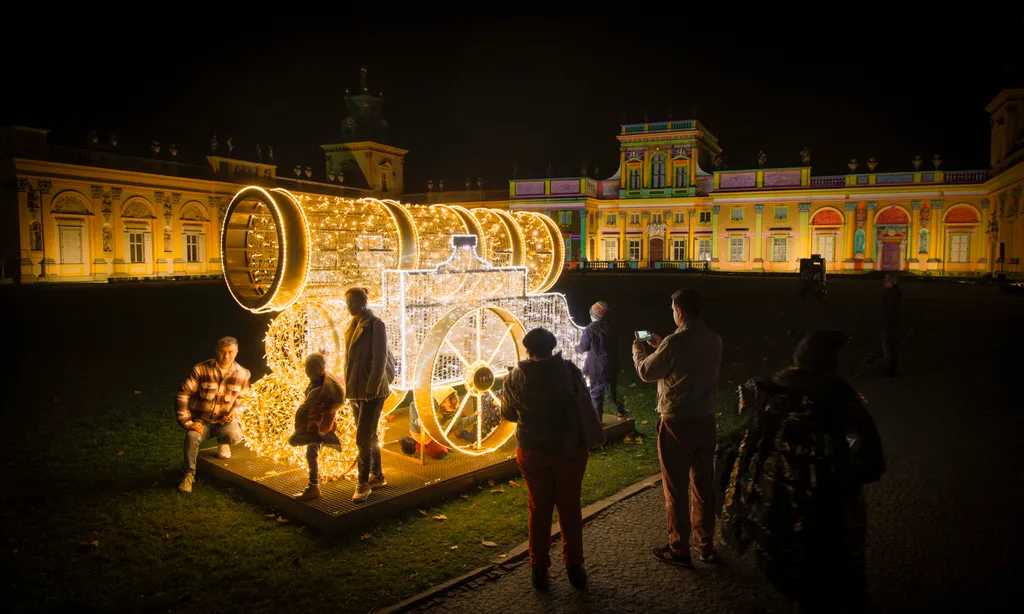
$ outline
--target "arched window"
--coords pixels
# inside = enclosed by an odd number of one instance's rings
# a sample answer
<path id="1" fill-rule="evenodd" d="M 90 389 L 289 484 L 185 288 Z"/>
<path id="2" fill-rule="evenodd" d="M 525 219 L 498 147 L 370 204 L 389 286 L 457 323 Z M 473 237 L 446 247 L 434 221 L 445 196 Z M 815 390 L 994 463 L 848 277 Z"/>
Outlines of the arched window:
<path id="1" fill-rule="evenodd" d="M 661 153 L 656 153 L 651 158 L 651 178 L 650 189 L 660 189 L 665 187 L 666 183 L 666 175 L 665 156 Z"/>

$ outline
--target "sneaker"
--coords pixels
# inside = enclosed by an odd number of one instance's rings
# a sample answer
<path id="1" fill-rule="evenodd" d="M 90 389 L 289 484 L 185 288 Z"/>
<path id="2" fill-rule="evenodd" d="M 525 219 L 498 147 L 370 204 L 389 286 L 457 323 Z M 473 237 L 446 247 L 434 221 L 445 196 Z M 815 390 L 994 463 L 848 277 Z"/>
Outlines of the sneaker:
<path id="1" fill-rule="evenodd" d="M 229 444 L 220 444 L 219 447 L 218 457 L 221 459 L 229 459 L 231 456 L 231 449 Z"/>
<path id="2" fill-rule="evenodd" d="M 366 500 L 369 496 L 371 494 L 372 490 L 369 484 L 359 483 L 352 497 L 352 502 L 362 502 Z"/>
<path id="3" fill-rule="evenodd" d="M 178 488 L 179 492 L 184 493 L 191 493 L 192 489 L 195 479 L 195 473 L 186 473 Z"/>
<path id="4" fill-rule="evenodd" d="M 370 473 L 367 484 L 370 487 L 382 487 L 387 485 L 386 479 L 382 473 Z"/>
<path id="5" fill-rule="evenodd" d="M 693 565 L 689 556 L 680 555 L 671 550 L 670 546 L 666 544 L 665 546 L 652 548 L 651 552 L 654 557 L 660 561 L 679 566 L 692 569 Z"/>
<path id="6" fill-rule="evenodd" d="M 585 570 L 582 565 L 568 565 L 566 568 L 568 578 L 571 585 L 579 589 L 585 589 L 587 584 L 587 576 Z"/>
<path id="7" fill-rule="evenodd" d="M 695 548 L 694 551 L 697 555 L 699 561 L 706 564 L 717 565 L 723 564 L 717 553 L 713 550 L 709 550 L 702 552 L 698 549 Z"/>
<path id="8" fill-rule="evenodd" d="M 532 583 L 535 589 L 542 591 L 548 590 L 549 586 L 549 581 L 548 568 L 540 567 L 531 567 L 531 573 Z"/>
<path id="9" fill-rule="evenodd" d="M 319 498 L 322 496 L 318 484 L 309 484 L 303 492 L 295 496 L 295 500 L 298 501 L 303 502 Z"/>

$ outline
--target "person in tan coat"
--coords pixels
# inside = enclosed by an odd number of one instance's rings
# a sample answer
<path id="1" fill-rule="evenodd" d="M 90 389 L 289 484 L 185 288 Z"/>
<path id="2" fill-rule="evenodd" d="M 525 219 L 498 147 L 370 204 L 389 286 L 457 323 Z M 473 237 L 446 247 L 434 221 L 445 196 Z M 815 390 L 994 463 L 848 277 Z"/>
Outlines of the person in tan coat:
<path id="1" fill-rule="evenodd" d="M 352 318 L 345 332 L 346 354 L 344 379 L 347 397 L 352 407 L 357 429 L 356 440 L 358 451 L 358 484 L 352 501 L 360 502 L 366 500 L 374 487 L 381 487 L 386 485 L 381 465 L 381 454 L 377 434 L 378 426 L 384 402 L 390 393 L 389 383 L 394 373 L 393 363 L 389 359 L 387 332 L 384 324 L 367 306 L 367 290 L 363 288 L 350 288 L 344 296 Z"/>
<path id="2" fill-rule="evenodd" d="M 303 402 L 296 411 L 294 432 L 288 441 L 291 446 L 307 445 L 306 457 L 309 469 L 309 484 L 303 492 L 295 497 L 299 502 L 320 498 L 318 465 L 319 451 L 322 445 L 340 445 L 335 432 L 337 411 L 343 403 L 345 398 L 344 389 L 335 377 L 326 371 L 326 358 L 322 353 L 316 352 L 306 358 L 305 369 L 309 381 Z"/>

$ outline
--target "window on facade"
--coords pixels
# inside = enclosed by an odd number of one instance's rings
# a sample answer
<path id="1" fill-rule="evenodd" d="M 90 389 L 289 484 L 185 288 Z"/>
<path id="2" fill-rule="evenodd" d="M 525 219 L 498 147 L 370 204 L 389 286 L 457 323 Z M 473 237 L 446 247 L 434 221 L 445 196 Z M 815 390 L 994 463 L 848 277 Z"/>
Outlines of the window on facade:
<path id="1" fill-rule="evenodd" d="M 605 239 L 603 242 L 603 259 L 609 261 L 619 259 L 618 250 L 618 241 L 615 239 Z"/>
<path id="2" fill-rule="evenodd" d="M 617 225 L 617 215 L 615 214 L 608 214 L 606 218 L 606 225 L 610 226 L 614 226 Z"/>
<path id="3" fill-rule="evenodd" d="M 675 168 L 675 180 L 674 187 L 678 188 L 687 187 L 688 183 L 688 168 L 684 165 L 677 165 Z"/>
<path id="4" fill-rule="evenodd" d="M 711 224 L 711 211 L 705 210 L 699 212 L 699 224 Z"/>
<path id="5" fill-rule="evenodd" d="M 681 212 L 676 212 L 674 215 L 674 223 L 677 224 L 684 224 L 685 222 L 685 213 Z"/>
<path id="6" fill-rule="evenodd" d="M 698 251 L 698 260 L 707 261 L 711 260 L 711 239 L 700 239 L 697 241 Z"/>
<path id="7" fill-rule="evenodd" d="M 829 234 L 818 235 L 818 249 L 816 253 L 820 255 L 826 262 L 830 262 L 834 260 L 835 240 L 835 235 Z"/>
<path id="8" fill-rule="evenodd" d="M 561 211 L 557 213 L 559 218 L 559 223 L 565 225 L 571 224 L 572 220 L 572 211 Z"/>
<path id="9" fill-rule="evenodd" d="M 652 213 L 651 218 L 651 224 L 663 224 L 663 213 Z"/>
<path id="10" fill-rule="evenodd" d="M 641 258 L 641 239 L 628 239 L 628 260 L 639 261 Z"/>
<path id="11" fill-rule="evenodd" d="M 387 178 L 386 172 L 382 172 L 381 175 L 381 187 L 382 191 L 389 191 L 388 183 Z"/>
<path id="12" fill-rule="evenodd" d="M 653 189 L 660 189 L 665 187 L 666 179 L 666 173 L 665 156 L 661 153 L 657 153 L 651 157 L 651 182 L 650 187 Z"/>
<path id="13" fill-rule="evenodd" d="M 969 245 L 970 235 L 966 233 L 955 233 L 950 235 L 950 250 L 949 261 L 955 263 L 965 263 L 969 262 Z"/>
<path id="14" fill-rule="evenodd" d="M 138 232 L 131 232 L 128 234 L 129 242 L 129 257 L 131 263 L 141 263 L 145 262 L 144 233 Z"/>
<path id="15" fill-rule="evenodd" d="M 631 168 L 629 174 L 629 190 L 637 190 L 641 189 L 641 169 L 638 167 L 634 168 Z"/>
<path id="16" fill-rule="evenodd" d="M 196 263 L 200 262 L 199 251 L 199 235 L 194 233 L 185 234 L 185 243 L 186 261 L 190 263 Z"/>
<path id="17" fill-rule="evenodd" d="M 630 213 L 629 216 L 629 225 L 635 226 L 640 224 L 640 213 Z"/>
<path id="18" fill-rule="evenodd" d="M 773 237 L 772 242 L 772 260 L 775 262 L 783 262 L 787 260 L 787 238 L 783 237 Z"/>
<path id="19" fill-rule="evenodd" d="M 570 237 L 564 237 L 564 260 L 568 262 L 569 261 L 573 260 L 572 247 L 572 241 Z"/>
<path id="20" fill-rule="evenodd" d="M 62 226 L 59 226 L 60 254 L 60 262 L 63 264 L 83 264 L 83 254 L 82 227 L 74 226 Z"/>
<path id="21" fill-rule="evenodd" d="M 745 260 L 744 255 L 744 248 L 745 238 L 730 238 L 730 261 L 737 262 L 741 262 Z"/>
<path id="22" fill-rule="evenodd" d="M 686 246 L 686 240 L 680 239 L 672 239 L 672 260 L 677 261 L 683 261 L 687 260 Z"/>
<path id="23" fill-rule="evenodd" d="M 731 221 L 741 221 L 745 218 L 743 217 L 744 211 L 744 207 L 731 207 L 731 215 L 730 217 Z"/>
<path id="24" fill-rule="evenodd" d="M 776 206 L 774 210 L 774 220 L 784 220 L 788 219 L 788 207 L 784 206 Z"/>

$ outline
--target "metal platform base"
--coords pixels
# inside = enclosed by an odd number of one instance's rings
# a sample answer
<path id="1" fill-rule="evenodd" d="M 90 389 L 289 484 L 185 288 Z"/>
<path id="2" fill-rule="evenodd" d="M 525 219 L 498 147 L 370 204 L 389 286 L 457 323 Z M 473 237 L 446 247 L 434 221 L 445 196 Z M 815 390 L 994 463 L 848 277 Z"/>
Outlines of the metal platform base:
<path id="1" fill-rule="evenodd" d="M 518 473 L 515 458 L 515 438 L 490 455 L 477 457 L 452 452 L 442 460 L 425 459 L 421 465 L 418 456 L 405 459 L 387 453 L 381 458 L 388 485 L 374 490 L 364 503 L 352 503 L 351 498 L 355 488 L 355 481 L 339 480 L 321 484 L 322 498 L 307 502 L 297 502 L 294 498 L 308 483 L 307 467 L 271 461 L 257 456 L 243 444 L 234 446 L 230 460 L 216 458 L 216 446 L 201 451 L 197 464 L 199 474 L 238 488 L 257 501 L 271 506 L 284 516 L 328 533 L 341 533 L 366 524 L 372 520 L 395 515 L 407 510 L 424 506 L 466 491 L 475 484 L 491 479 L 496 481 L 509 479 Z M 636 425 L 633 419 L 622 421 L 607 413 L 603 418 L 606 437 L 610 441 L 632 433 Z"/>

